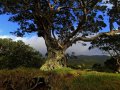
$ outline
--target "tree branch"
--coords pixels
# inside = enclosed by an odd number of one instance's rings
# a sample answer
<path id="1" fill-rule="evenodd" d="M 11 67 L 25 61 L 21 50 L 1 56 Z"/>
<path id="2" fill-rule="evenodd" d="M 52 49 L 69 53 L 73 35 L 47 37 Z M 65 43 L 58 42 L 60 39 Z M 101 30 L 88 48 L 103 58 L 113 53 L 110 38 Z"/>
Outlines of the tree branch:
<path id="1" fill-rule="evenodd" d="M 76 30 L 75 30 L 68 36 L 64 42 L 65 46 L 69 41 L 69 40 L 75 36 L 78 32 L 82 31 L 82 29 L 86 26 L 84 25 L 87 20 L 87 15 L 90 11 L 90 10 L 88 11 L 86 10 L 86 6 L 84 0 L 81 1 L 81 6 L 84 14 L 82 19 L 83 20 L 79 21 L 79 23 Z M 95 7 L 98 2 L 99 1 L 95 2 L 93 6 L 91 7 L 94 8 Z M 91 10 L 91 11 L 92 11 L 93 10 Z M 81 39 L 82 39 L 82 38 L 81 37 Z"/>
<path id="2" fill-rule="evenodd" d="M 97 35 L 89 38 L 87 37 L 78 37 L 70 41 L 69 45 L 68 45 L 69 47 L 72 43 L 76 43 L 77 41 L 81 41 L 90 42 L 97 39 L 98 38 L 103 35 L 110 36 L 114 36 L 118 34 L 119 32 L 120 34 L 120 30 L 115 30 L 117 31 L 106 32 L 100 33 Z"/>

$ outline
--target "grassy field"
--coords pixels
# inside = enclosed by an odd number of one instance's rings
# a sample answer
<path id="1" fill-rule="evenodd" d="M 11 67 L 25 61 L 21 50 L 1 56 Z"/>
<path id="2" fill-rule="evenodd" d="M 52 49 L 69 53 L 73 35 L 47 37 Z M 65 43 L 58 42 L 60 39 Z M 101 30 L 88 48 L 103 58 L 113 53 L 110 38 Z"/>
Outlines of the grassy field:
<path id="1" fill-rule="evenodd" d="M 48 72 L 44 72 L 39 70 L 40 69 L 36 69 L 18 68 L 20 69 L 10 70 L 1 70 L 0 73 L 0 90 L 120 90 L 119 88 L 120 84 L 120 74 L 114 73 L 105 73 L 93 71 L 78 70 L 74 70 L 69 68 L 65 68 Z M 32 79 L 37 78 L 35 77 L 43 78 L 45 82 L 45 84 L 36 84 L 36 81 Z"/>

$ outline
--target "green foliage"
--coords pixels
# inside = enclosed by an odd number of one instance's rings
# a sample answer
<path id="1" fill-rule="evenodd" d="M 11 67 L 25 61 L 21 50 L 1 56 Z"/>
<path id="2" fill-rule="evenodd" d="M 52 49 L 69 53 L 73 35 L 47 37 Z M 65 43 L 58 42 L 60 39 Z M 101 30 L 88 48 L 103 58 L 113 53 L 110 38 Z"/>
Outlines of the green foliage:
<path id="1" fill-rule="evenodd" d="M 69 59 L 67 64 L 68 66 L 69 67 L 75 69 L 92 69 L 92 66 L 97 63 L 102 64 L 100 65 L 104 65 L 104 63 L 108 58 L 109 60 L 109 56 L 100 55 L 102 56 L 97 55 L 89 56 L 85 55 L 81 55 L 79 56 L 75 56 L 78 58 L 71 58 Z"/>
<path id="2" fill-rule="evenodd" d="M 98 48 L 103 51 L 107 52 L 109 55 L 114 56 L 120 56 L 120 34 L 117 34 L 113 36 L 106 36 L 104 35 L 93 41 L 90 43 L 92 44 L 89 48 L 89 49 Z"/>
<path id="3" fill-rule="evenodd" d="M 43 59 L 41 54 L 37 51 L 35 50 L 31 47 L 27 45 L 25 45 L 25 43 L 21 41 L 13 41 L 10 39 L 0 39 L 0 69 L 5 69 L 3 68 L 10 69 L 11 69 L 19 67 L 31 67 L 38 68 L 40 67 L 42 63 L 42 59 Z"/>
<path id="4" fill-rule="evenodd" d="M 113 5 L 112 9 L 109 10 L 108 8 L 108 15 L 110 16 L 109 21 L 111 26 L 110 27 L 112 30 L 114 27 L 113 23 L 114 24 L 115 21 L 118 25 L 119 28 L 120 26 L 120 1 L 118 0 L 109 0 L 109 2 L 113 4 Z"/>
<path id="5" fill-rule="evenodd" d="M 115 34 L 113 35 L 108 36 L 104 35 L 103 35 L 99 37 L 97 37 L 99 38 L 91 42 L 92 45 L 89 47 L 89 49 L 98 48 L 105 53 L 106 53 L 112 57 L 106 61 L 105 62 L 105 68 L 110 70 L 114 72 L 120 72 L 120 68 L 119 70 L 120 66 L 120 63 L 119 65 L 120 59 L 120 34 Z M 112 31 L 110 32 L 114 32 L 116 31 Z"/>
<path id="6" fill-rule="evenodd" d="M 96 65 L 95 63 L 92 67 L 92 69 L 98 71 L 102 71 L 103 68 L 101 64 L 96 63 Z"/>
<path id="7" fill-rule="evenodd" d="M 113 72 L 120 72 L 120 64 L 119 66 L 120 59 L 116 60 L 118 59 L 114 57 L 110 57 L 112 58 L 106 60 L 104 63 L 105 67 Z"/>
<path id="8" fill-rule="evenodd" d="M 101 6 L 99 3 L 103 0 L 98 0 L 93 2 L 92 0 L 69 0 L 63 0 L 65 1 L 59 0 L 50 0 L 50 3 L 49 0 L 36 0 L 38 1 L 30 0 L 25 1 L 23 0 L 16 0 L 18 1 L 13 0 L 9 1 L 10 0 L 3 1 L 5 0 L 0 0 L 0 14 L 12 14 L 12 15 L 9 20 L 9 21 L 16 22 L 20 25 L 20 28 L 14 33 L 18 35 L 18 36 L 22 36 L 26 33 L 25 32 L 31 33 L 32 32 L 36 32 L 38 33 L 38 37 L 39 36 L 45 37 L 43 36 L 46 34 L 46 30 L 49 36 L 52 37 L 52 35 L 50 36 L 51 32 L 52 32 L 53 35 L 56 34 L 60 40 L 63 40 L 67 38 L 69 36 L 70 38 L 72 33 L 72 37 L 79 33 L 77 29 L 76 30 L 74 24 L 75 22 L 77 27 L 79 30 L 81 26 L 82 28 L 83 33 L 81 32 L 82 34 L 86 35 L 92 33 L 97 32 L 101 29 L 106 26 L 102 18 L 101 17 L 101 21 L 97 16 L 98 11 L 104 12 L 102 11 L 106 10 L 106 6 Z M 72 32 L 76 31 L 76 33 L 75 34 Z M 89 33 L 88 32 L 89 30 Z"/>

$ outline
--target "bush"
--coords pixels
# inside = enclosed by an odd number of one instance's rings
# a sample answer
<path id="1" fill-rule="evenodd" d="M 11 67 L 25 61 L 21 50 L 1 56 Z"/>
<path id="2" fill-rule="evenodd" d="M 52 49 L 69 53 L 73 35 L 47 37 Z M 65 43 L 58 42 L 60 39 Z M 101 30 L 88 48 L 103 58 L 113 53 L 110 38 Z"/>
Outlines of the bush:
<path id="1" fill-rule="evenodd" d="M 113 71 L 114 72 L 120 72 L 120 58 L 111 57 L 111 58 L 105 61 L 104 63 L 106 68 L 107 68 Z"/>
<path id="2" fill-rule="evenodd" d="M 35 50 L 31 47 L 29 45 L 25 45 L 25 43 L 21 41 L 13 41 L 10 39 L 0 39 L 0 69 L 13 69 L 19 67 L 30 67 L 39 68 L 41 65 L 43 61 L 41 60 L 43 60 L 42 56 L 39 52 Z"/>
<path id="3" fill-rule="evenodd" d="M 92 69 L 98 71 L 103 71 L 103 66 L 101 64 L 95 63 L 97 64 L 93 64 Z"/>

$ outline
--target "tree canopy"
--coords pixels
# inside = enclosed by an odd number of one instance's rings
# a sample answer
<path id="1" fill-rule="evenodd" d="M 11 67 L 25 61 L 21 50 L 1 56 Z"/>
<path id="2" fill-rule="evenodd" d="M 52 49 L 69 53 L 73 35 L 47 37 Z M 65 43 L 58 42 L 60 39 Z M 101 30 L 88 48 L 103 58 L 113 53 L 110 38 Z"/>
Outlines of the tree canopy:
<path id="1" fill-rule="evenodd" d="M 38 36 L 40 36 L 44 37 L 46 33 L 50 38 L 53 38 L 61 41 L 65 44 L 67 44 L 67 42 L 72 42 L 70 43 L 76 42 L 76 38 L 75 40 L 72 38 L 79 36 L 79 33 L 82 33 L 82 37 L 84 36 L 88 36 L 89 34 L 97 32 L 101 29 L 107 25 L 103 22 L 104 19 L 102 15 L 97 15 L 98 11 L 104 11 L 106 7 L 107 6 L 100 6 L 100 4 L 101 0 L 97 0 L 93 2 L 93 0 L 43 0 L 16 0 L 1 0 L 1 8 L 0 13 L 3 14 L 8 14 L 12 15 L 9 20 L 9 21 L 16 22 L 20 25 L 20 28 L 14 33 L 21 37 L 26 32 L 30 33 L 33 32 L 37 32 L 38 34 Z"/>
<path id="2" fill-rule="evenodd" d="M 19 67 L 31 67 L 38 68 L 40 67 L 42 63 L 42 59 L 43 59 L 41 54 L 37 51 L 35 50 L 31 47 L 27 45 L 25 45 L 25 43 L 21 41 L 13 41 L 10 39 L 0 39 L 0 69 L 5 69 L 3 68 L 10 69 L 11 69 Z"/>

